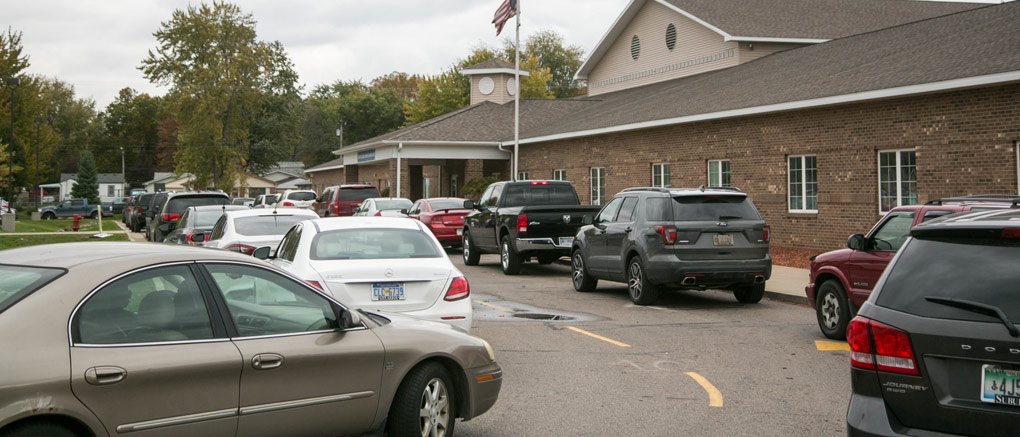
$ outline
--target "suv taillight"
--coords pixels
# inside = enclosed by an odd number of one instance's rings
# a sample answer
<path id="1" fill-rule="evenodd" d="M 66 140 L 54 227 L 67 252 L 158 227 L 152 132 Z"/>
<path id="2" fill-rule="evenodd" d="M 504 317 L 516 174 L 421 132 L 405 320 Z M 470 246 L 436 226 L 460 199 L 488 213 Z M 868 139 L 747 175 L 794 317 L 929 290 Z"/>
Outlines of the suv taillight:
<path id="1" fill-rule="evenodd" d="M 335 215 L 339 215 L 339 202 L 334 202 L 332 205 L 333 212 Z"/>
<path id="2" fill-rule="evenodd" d="M 763 228 L 763 240 L 766 244 L 770 242 L 771 232 L 770 225 L 764 223 Z"/>
<path id="3" fill-rule="evenodd" d="M 292 207 L 296 205 L 292 202 L 287 201 L 282 203 L 282 206 L 286 207 L 288 206 Z"/>
<path id="4" fill-rule="evenodd" d="M 467 281 L 463 276 L 454 278 L 445 294 L 444 300 L 449 301 L 455 301 L 463 299 L 469 296 L 470 294 L 469 286 Z"/>
<path id="5" fill-rule="evenodd" d="M 381 211 L 377 211 L 374 215 L 374 216 L 379 217 L 381 217 L 382 216 Z"/>
<path id="6" fill-rule="evenodd" d="M 903 331 L 875 322 L 860 316 L 851 320 L 847 330 L 847 340 L 851 348 L 851 365 L 858 368 L 913 375 L 919 374 L 908 334 Z"/>
<path id="7" fill-rule="evenodd" d="M 179 218 L 179 214 L 169 214 L 165 213 L 161 215 L 161 218 L 163 222 L 167 222 L 171 221 L 176 220 Z"/>
<path id="8" fill-rule="evenodd" d="M 664 226 L 655 226 L 655 231 L 658 232 L 661 237 L 664 244 L 671 245 L 676 243 L 677 239 L 677 231 L 675 226 L 669 225 Z"/>
<path id="9" fill-rule="evenodd" d="M 522 234 L 527 233 L 527 227 L 528 219 L 526 214 L 521 214 L 517 216 L 517 230 L 518 234 Z"/>

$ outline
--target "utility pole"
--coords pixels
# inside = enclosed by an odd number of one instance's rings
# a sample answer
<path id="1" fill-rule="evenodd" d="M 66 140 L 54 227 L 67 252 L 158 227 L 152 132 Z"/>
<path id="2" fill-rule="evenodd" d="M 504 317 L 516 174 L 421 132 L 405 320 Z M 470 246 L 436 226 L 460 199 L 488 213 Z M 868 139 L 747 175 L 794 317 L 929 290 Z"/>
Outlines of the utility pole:
<path id="1" fill-rule="evenodd" d="M 43 117 L 38 116 L 34 118 L 37 130 L 36 134 L 35 155 L 35 184 L 37 196 L 35 206 L 38 211 L 41 202 L 42 190 L 39 181 L 39 154 L 40 138 L 39 140 L 40 132 L 40 125 L 43 121 Z"/>
<path id="2" fill-rule="evenodd" d="M 120 149 L 122 156 L 122 184 L 120 197 L 124 197 L 125 191 L 126 179 L 125 170 L 124 147 L 120 147 Z"/>
<path id="3" fill-rule="evenodd" d="M 339 139 L 339 147 L 342 148 L 343 146 L 343 132 L 344 120 L 340 120 L 339 124 L 339 128 L 336 131 L 336 135 Z"/>

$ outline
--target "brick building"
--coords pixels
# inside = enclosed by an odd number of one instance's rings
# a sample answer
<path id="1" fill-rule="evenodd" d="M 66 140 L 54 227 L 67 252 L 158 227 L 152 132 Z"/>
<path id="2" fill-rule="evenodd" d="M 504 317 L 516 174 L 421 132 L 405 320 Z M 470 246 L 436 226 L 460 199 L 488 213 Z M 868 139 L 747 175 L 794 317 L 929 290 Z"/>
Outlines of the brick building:
<path id="1" fill-rule="evenodd" d="M 773 245 L 826 250 L 842 246 L 848 234 L 865 231 L 891 207 L 942 197 L 984 193 L 1017 193 L 1020 188 L 1020 35 L 1013 28 L 1020 19 L 1020 3 L 989 5 L 896 0 L 765 0 L 752 18 L 736 0 L 633 0 L 577 73 L 590 84 L 588 96 L 559 100 L 522 100 L 519 178 L 572 180 L 583 201 L 598 204 L 625 188 L 635 186 L 737 186 L 748 193 L 773 228 Z M 488 65 L 472 68 L 472 104 L 467 108 L 342 149 L 343 181 L 393 180 L 401 173 L 404 197 L 420 197 L 425 172 L 403 164 L 434 166 L 442 194 L 456 192 L 453 175 L 460 184 L 478 174 L 498 173 L 506 179 L 509 155 L 501 149 L 512 149 L 513 104 L 504 104 L 512 87 L 504 67 Z M 402 160 L 399 173 L 395 158 L 365 166 L 357 165 L 358 155 L 390 144 L 396 147 L 420 147 L 415 156 L 432 154 L 435 160 Z M 453 143 L 494 154 L 475 160 L 452 160 Z"/>

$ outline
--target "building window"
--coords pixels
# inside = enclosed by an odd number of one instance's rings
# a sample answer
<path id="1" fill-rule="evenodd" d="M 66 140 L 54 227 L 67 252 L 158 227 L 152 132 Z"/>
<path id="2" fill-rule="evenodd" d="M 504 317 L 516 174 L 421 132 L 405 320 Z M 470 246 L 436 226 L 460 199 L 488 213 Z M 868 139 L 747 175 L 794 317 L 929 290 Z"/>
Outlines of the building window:
<path id="1" fill-rule="evenodd" d="M 591 197 L 591 205 L 600 205 L 603 203 L 605 194 L 605 168 L 594 167 L 590 169 Z"/>
<path id="2" fill-rule="evenodd" d="M 115 189 L 114 185 L 110 184 L 112 185 L 107 185 L 108 189 L 108 193 L 107 196 L 110 197 L 116 196 L 115 195 Z"/>
<path id="3" fill-rule="evenodd" d="M 566 173 L 565 169 L 558 169 L 553 171 L 553 180 L 562 181 L 566 181 Z"/>
<path id="4" fill-rule="evenodd" d="M 517 180 L 527 180 L 529 179 L 529 175 L 528 172 L 524 171 L 525 172 L 520 172 L 519 171 Z"/>
<path id="5" fill-rule="evenodd" d="M 792 156 L 788 159 L 789 164 L 788 174 L 789 212 L 817 212 L 817 177 L 816 156 Z"/>
<path id="6" fill-rule="evenodd" d="M 666 28 L 666 32 L 665 39 L 668 50 L 673 50 L 675 47 L 677 36 L 676 32 L 676 28 L 674 24 L 670 23 Z"/>
<path id="7" fill-rule="evenodd" d="M 633 35 L 631 43 L 631 55 L 634 60 L 638 59 L 640 52 L 640 41 L 637 35 Z"/>
<path id="8" fill-rule="evenodd" d="M 885 213 L 898 206 L 917 204 L 916 181 L 916 159 L 914 150 L 879 151 L 879 188 L 880 212 Z"/>
<path id="9" fill-rule="evenodd" d="M 710 160 L 708 163 L 708 185 L 711 187 L 731 187 L 730 170 L 730 161 L 726 160 Z"/>
<path id="10" fill-rule="evenodd" d="M 662 163 L 658 164 L 652 164 L 652 187 L 659 187 L 668 188 L 670 185 L 670 171 L 668 163 Z"/>

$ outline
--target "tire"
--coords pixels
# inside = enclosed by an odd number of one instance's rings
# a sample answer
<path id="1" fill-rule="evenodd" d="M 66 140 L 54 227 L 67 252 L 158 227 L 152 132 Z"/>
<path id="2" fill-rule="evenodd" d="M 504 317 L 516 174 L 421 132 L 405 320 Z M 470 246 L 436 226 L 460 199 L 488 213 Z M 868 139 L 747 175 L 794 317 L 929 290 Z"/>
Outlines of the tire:
<path id="1" fill-rule="evenodd" d="M 522 261 L 521 256 L 514 250 L 508 235 L 503 237 L 500 247 L 500 254 L 502 271 L 506 275 L 516 275 L 520 273 Z"/>
<path id="2" fill-rule="evenodd" d="M 477 249 L 474 248 L 474 244 L 469 232 L 466 228 L 462 237 L 462 248 L 464 263 L 469 266 L 476 266 L 479 264 L 480 254 Z"/>
<path id="3" fill-rule="evenodd" d="M 764 296 L 765 288 L 765 283 L 760 283 L 758 284 L 754 284 L 738 288 L 734 290 L 734 295 L 737 300 L 742 303 L 750 304 L 759 303 Z"/>
<path id="4" fill-rule="evenodd" d="M 96 212 L 91 212 L 89 216 L 90 219 L 95 220 L 98 218 L 98 213 Z"/>
<path id="5" fill-rule="evenodd" d="M 556 255 L 542 255 L 537 257 L 537 259 L 538 263 L 543 264 L 550 264 L 554 262 L 560 258 L 560 256 Z"/>
<path id="6" fill-rule="evenodd" d="M 41 421 L 34 421 L 13 426 L 0 432 L 0 436 L 5 437 L 75 437 L 76 434 L 71 430 L 56 423 Z"/>
<path id="7" fill-rule="evenodd" d="M 641 260 L 639 256 L 634 256 L 629 260 L 627 269 L 628 275 L 628 292 L 633 303 L 639 305 L 650 305 L 655 303 L 658 299 L 660 289 L 657 285 L 653 284 L 649 281 Z"/>
<path id="8" fill-rule="evenodd" d="M 46 212 L 48 213 L 43 214 L 42 219 L 45 220 L 53 220 L 57 217 L 56 216 L 55 214 L 51 212 Z"/>
<path id="9" fill-rule="evenodd" d="M 580 249 L 578 249 L 573 252 L 571 259 L 571 263 L 572 269 L 571 273 L 573 286 L 576 291 L 585 292 L 589 292 L 595 290 L 598 280 L 590 275 L 587 271 L 585 262 Z"/>
<path id="10" fill-rule="evenodd" d="M 439 436 L 453 436 L 456 423 L 457 408 L 456 390 L 449 372 L 441 365 L 432 361 L 412 369 L 400 384 L 390 409 L 386 429 L 387 435 L 395 437 L 432 435 Z"/>
<path id="11" fill-rule="evenodd" d="M 849 304 L 843 287 L 838 280 L 831 279 L 824 282 L 819 288 L 815 303 L 818 325 L 823 334 L 830 339 L 841 340 L 845 339 L 847 326 L 851 317 Z"/>

